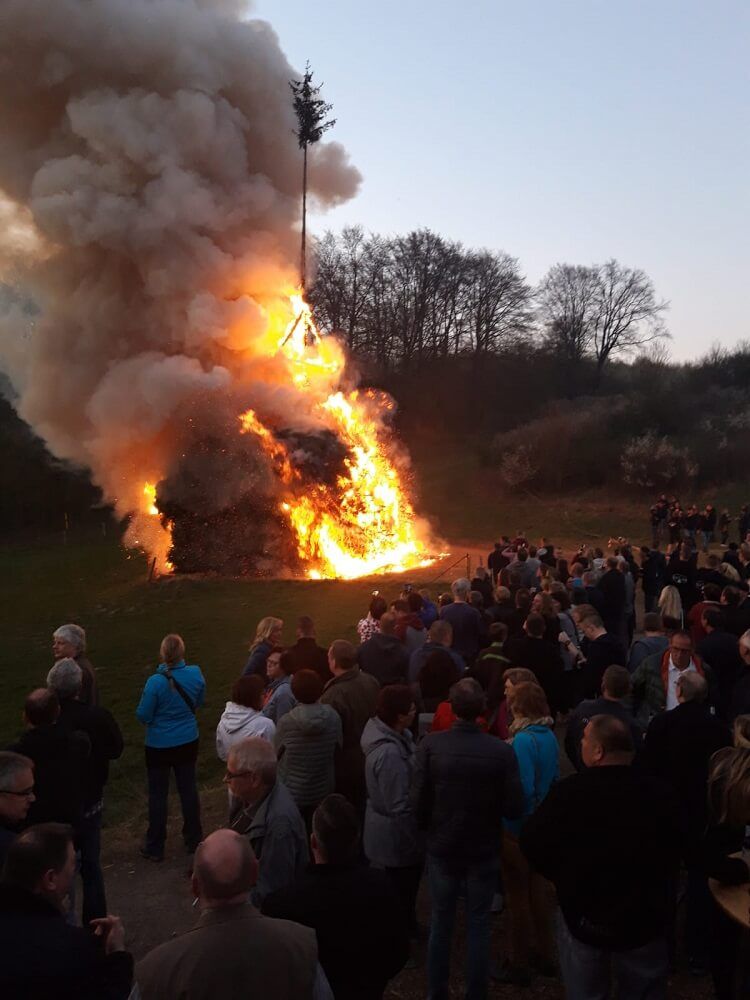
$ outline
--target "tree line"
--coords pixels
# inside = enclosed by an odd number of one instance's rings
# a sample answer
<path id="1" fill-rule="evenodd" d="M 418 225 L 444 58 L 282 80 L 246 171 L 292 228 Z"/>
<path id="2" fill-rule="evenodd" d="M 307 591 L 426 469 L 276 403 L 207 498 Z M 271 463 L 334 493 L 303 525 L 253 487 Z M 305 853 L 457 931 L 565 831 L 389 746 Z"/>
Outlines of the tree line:
<path id="1" fill-rule="evenodd" d="M 658 299 L 651 279 L 641 270 L 623 265 L 613 259 L 594 266 L 555 264 L 535 288 L 526 279 L 516 258 L 504 252 L 471 249 L 427 229 L 388 237 L 353 226 L 336 233 L 328 232 L 316 243 L 316 274 L 309 293 L 319 325 L 344 337 L 353 354 L 374 361 L 386 371 L 409 371 L 428 362 L 449 357 L 494 355 L 540 343 L 571 367 L 587 363 L 597 384 L 607 363 L 669 337 L 662 319 L 668 303 Z"/>

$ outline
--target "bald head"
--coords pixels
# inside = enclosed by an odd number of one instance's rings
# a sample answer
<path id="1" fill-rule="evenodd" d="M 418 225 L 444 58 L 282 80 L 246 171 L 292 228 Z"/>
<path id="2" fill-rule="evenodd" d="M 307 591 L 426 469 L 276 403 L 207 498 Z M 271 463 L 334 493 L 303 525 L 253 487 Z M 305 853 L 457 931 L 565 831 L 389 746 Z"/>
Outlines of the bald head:
<path id="1" fill-rule="evenodd" d="M 385 612 L 380 619 L 380 629 L 382 634 L 389 635 L 394 635 L 397 622 L 396 614 L 390 612 Z"/>
<path id="2" fill-rule="evenodd" d="M 203 908 L 214 908 L 234 904 L 245 899 L 257 880 L 258 864 L 248 840 L 232 830 L 222 828 L 208 836 L 198 847 L 195 853 L 192 881 L 194 894 L 201 900 Z"/>

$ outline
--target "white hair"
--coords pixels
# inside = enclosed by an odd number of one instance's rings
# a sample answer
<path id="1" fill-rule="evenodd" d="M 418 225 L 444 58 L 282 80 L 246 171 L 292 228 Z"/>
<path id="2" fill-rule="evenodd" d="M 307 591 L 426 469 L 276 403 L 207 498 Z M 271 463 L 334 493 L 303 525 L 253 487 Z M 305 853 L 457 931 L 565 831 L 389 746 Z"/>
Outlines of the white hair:
<path id="1" fill-rule="evenodd" d="M 58 638 L 70 643 L 76 649 L 78 653 L 84 652 L 86 648 L 86 634 L 83 628 L 75 624 L 66 624 L 57 628 L 53 634 L 53 638 Z"/>
<path id="2" fill-rule="evenodd" d="M 708 684 L 704 677 L 696 672 L 687 672 L 680 675 L 677 681 L 678 690 L 684 702 L 702 702 L 706 699 L 708 692 Z"/>
<path id="3" fill-rule="evenodd" d="M 451 588 L 454 597 L 465 599 L 467 598 L 471 591 L 471 582 L 466 578 L 459 578 L 452 583 Z"/>
<path id="4" fill-rule="evenodd" d="M 278 763 L 276 753 L 273 747 L 267 740 L 257 737 L 250 737 L 236 744 L 231 748 L 230 753 L 235 770 L 251 772 L 260 776 L 265 785 L 273 785 L 276 780 Z"/>
<path id="5" fill-rule="evenodd" d="M 56 694 L 60 700 L 73 697 L 79 693 L 82 685 L 82 669 L 73 658 L 62 658 L 56 662 L 47 675 L 47 687 Z"/>
<path id="6" fill-rule="evenodd" d="M 738 642 L 742 645 L 749 649 L 750 649 L 750 629 L 748 629 L 740 636 Z"/>

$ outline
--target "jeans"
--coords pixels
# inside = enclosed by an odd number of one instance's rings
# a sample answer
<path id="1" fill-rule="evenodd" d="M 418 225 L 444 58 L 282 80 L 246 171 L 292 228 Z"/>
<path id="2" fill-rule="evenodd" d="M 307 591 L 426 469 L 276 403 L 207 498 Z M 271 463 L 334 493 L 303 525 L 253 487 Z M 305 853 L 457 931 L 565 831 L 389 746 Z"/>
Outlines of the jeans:
<path id="1" fill-rule="evenodd" d="M 447 1000 L 450 969 L 451 944 L 459 892 L 465 887 L 466 945 L 466 1000 L 485 1000 L 488 986 L 491 906 L 497 882 L 499 858 L 492 858 L 457 871 L 447 867 L 442 859 L 431 856 L 428 860 L 428 880 L 432 904 L 431 924 L 427 956 L 428 988 L 428 1000 Z"/>
<path id="2" fill-rule="evenodd" d="M 623 1000 L 666 1000 L 669 965 L 666 939 L 662 938 L 641 947 L 625 951 L 612 951 L 591 946 L 580 941 L 572 935 L 562 914 L 557 912 L 557 932 L 559 959 L 567 1000 L 608 1000 L 613 994 Z"/>
<path id="3" fill-rule="evenodd" d="M 100 862 L 102 812 L 100 808 L 85 817 L 80 828 L 78 841 L 80 850 L 80 871 L 83 891 L 82 918 L 83 926 L 87 928 L 91 920 L 105 917 L 107 913 L 104 880 Z"/>
<path id="4" fill-rule="evenodd" d="M 202 832 L 199 800 L 196 783 L 195 762 L 147 767 L 148 785 L 148 806 L 149 824 L 146 836 L 146 849 L 149 853 L 159 857 L 163 856 L 167 830 L 168 800 L 170 770 L 174 770 L 177 789 L 180 798 L 183 818 L 182 836 L 188 851 L 192 852 L 202 839 Z"/>

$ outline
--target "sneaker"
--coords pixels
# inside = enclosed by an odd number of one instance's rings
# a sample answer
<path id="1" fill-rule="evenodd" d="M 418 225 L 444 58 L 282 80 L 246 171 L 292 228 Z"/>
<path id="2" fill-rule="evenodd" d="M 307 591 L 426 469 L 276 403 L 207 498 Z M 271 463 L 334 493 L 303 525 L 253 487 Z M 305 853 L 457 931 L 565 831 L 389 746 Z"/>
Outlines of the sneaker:
<path id="1" fill-rule="evenodd" d="M 140 848 L 140 855 L 145 859 L 154 862 L 163 862 L 164 858 L 164 854 L 156 854 L 149 851 L 145 848 Z"/>

